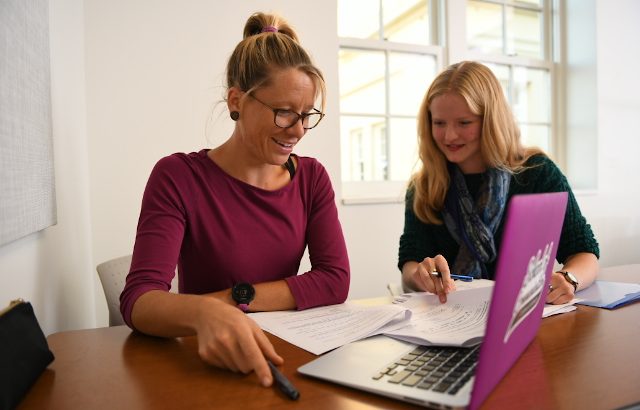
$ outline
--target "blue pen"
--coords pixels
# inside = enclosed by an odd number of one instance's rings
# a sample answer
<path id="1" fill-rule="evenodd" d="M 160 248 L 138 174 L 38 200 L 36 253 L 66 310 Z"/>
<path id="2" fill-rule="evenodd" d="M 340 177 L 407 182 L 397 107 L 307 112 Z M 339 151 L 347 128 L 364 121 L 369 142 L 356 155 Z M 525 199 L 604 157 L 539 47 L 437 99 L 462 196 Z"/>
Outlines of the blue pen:
<path id="1" fill-rule="evenodd" d="M 462 275 L 450 274 L 450 277 L 455 280 L 460 280 L 466 282 L 471 282 L 473 281 L 473 277 L 472 276 Z M 439 277 L 441 276 L 441 273 L 437 271 L 433 270 L 432 275 Z"/>

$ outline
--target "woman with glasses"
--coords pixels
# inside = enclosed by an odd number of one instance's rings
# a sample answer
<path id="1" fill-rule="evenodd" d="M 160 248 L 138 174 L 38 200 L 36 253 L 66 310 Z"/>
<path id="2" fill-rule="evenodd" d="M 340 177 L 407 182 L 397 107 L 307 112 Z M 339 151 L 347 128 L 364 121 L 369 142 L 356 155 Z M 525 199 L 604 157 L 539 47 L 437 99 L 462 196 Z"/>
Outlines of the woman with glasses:
<path id="1" fill-rule="evenodd" d="M 212 365 L 244 373 L 254 371 L 266 387 L 273 382 L 267 359 L 278 365 L 283 361 L 259 327 L 244 312 L 302 309 L 340 303 L 346 299 L 349 287 L 350 273 L 345 243 L 334 200 L 334 192 L 325 168 L 315 159 L 293 154 L 296 144 L 322 120 L 325 100 L 325 86 L 322 74 L 299 43 L 295 31 L 279 16 L 256 13 L 246 21 L 243 40 L 237 45 L 228 62 L 226 103 L 235 126 L 231 135 L 221 146 L 188 154 L 174 154 L 160 160 L 153 169 L 144 193 L 131 266 L 121 298 L 121 313 L 130 327 L 151 335 L 170 337 L 197 334 L 200 358 Z M 298 275 L 300 262 L 308 246 L 311 270 Z M 179 294 L 168 293 L 177 264 L 179 275 Z"/>
<path id="2" fill-rule="evenodd" d="M 406 195 L 405 224 L 400 240 L 398 266 L 402 273 L 402 281 L 405 289 L 438 293 L 442 303 L 446 302 L 446 294 L 456 288 L 449 274 L 455 274 L 490 279 L 494 278 L 497 251 L 502 234 L 505 206 L 512 195 L 521 194 L 568 191 L 569 197 L 556 258 L 564 266 L 552 275 L 547 303 L 566 303 L 573 299 L 576 291 L 588 287 L 595 279 L 598 269 L 599 247 L 591 229 L 582 215 L 566 178 L 554 163 L 540 149 L 522 146 L 516 121 L 509 108 L 499 81 L 487 67 L 479 63 L 466 61 L 450 66 L 436 77 L 425 95 L 419 113 L 419 153 L 422 167 L 413 177 Z"/>

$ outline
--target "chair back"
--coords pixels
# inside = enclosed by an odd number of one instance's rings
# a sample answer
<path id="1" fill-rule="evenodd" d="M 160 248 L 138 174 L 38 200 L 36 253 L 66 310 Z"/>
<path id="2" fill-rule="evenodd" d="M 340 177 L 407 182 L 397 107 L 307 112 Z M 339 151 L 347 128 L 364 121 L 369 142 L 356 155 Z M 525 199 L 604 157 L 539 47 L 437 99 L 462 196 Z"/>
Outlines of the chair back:
<path id="1" fill-rule="evenodd" d="M 99 264 L 96 268 L 103 287 L 108 307 L 109 315 L 109 326 L 116 326 L 125 324 L 119 309 L 120 302 L 119 299 L 121 293 L 124 288 L 126 277 L 130 269 L 132 259 L 132 255 L 126 255 Z M 177 294 L 178 284 L 178 277 L 177 272 L 171 284 L 171 291 Z"/>

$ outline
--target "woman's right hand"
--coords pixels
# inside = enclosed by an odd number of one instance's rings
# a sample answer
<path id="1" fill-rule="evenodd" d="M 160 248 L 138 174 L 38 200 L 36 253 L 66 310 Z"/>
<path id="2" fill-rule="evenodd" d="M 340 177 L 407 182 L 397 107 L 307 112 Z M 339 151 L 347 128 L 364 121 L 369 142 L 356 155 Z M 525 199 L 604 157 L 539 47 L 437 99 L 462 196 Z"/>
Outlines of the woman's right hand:
<path id="1" fill-rule="evenodd" d="M 235 372 L 249 373 L 254 370 L 261 383 L 265 386 L 270 386 L 273 380 L 267 360 L 271 361 L 276 365 L 281 365 L 284 361 L 282 357 L 277 354 L 273 346 L 257 323 L 236 307 L 210 297 L 203 297 L 196 322 L 196 329 L 198 344 L 198 352 L 203 361 L 220 368 L 225 368 Z"/>
<path id="2" fill-rule="evenodd" d="M 403 268 L 403 274 L 405 282 L 411 288 L 417 291 L 427 291 L 438 295 L 441 303 L 445 303 L 447 299 L 447 294 L 456 290 L 455 282 L 451 278 L 448 264 L 445 258 L 441 254 L 432 258 L 427 256 L 421 263 L 413 262 L 407 262 Z"/>

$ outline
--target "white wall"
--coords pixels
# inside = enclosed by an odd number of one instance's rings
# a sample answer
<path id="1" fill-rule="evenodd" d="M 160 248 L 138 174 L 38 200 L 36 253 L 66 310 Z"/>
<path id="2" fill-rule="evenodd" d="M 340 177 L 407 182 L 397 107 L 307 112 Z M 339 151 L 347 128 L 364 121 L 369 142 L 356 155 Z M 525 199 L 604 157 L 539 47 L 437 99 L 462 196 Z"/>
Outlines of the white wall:
<path id="1" fill-rule="evenodd" d="M 598 178 L 597 149 L 598 144 L 597 87 L 598 81 L 596 37 L 596 0 L 564 0 L 564 23 L 565 41 L 558 50 L 562 55 L 561 59 L 564 63 L 563 77 L 564 93 L 560 93 L 565 99 L 565 104 L 557 104 L 562 107 L 558 110 L 559 129 L 565 131 L 565 139 L 559 141 L 559 153 L 564 159 L 564 168 L 569 176 L 573 189 L 597 189 Z"/>
<path id="2" fill-rule="evenodd" d="M 50 2 L 52 111 L 54 147 L 54 158 L 58 221 L 57 225 L 18 240 L 0 248 L 0 306 L 4 306 L 11 300 L 19 297 L 31 301 L 45 333 L 61 330 L 90 327 L 95 325 L 95 287 L 91 241 L 90 209 L 88 191 L 90 182 L 88 177 L 87 136 L 85 123 L 84 54 L 84 22 L 82 0 L 65 0 Z"/>
<path id="3" fill-rule="evenodd" d="M 107 325 L 107 309 L 94 267 L 101 261 L 131 252 L 142 192 L 151 167 L 160 157 L 178 151 L 191 151 L 220 144 L 232 130 L 224 105 L 215 105 L 222 98 L 224 65 L 234 45 L 239 41 L 243 25 L 250 12 L 260 10 L 281 12 L 298 30 L 302 40 L 326 75 L 329 91 L 328 115 L 320 127 L 306 135 L 297 152 L 319 158 L 327 168 L 340 196 L 340 172 L 337 73 L 336 0 L 309 4 L 288 0 L 270 1 L 246 0 L 225 8 L 213 1 L 95 0 L 50 0 L 54 135 L 58 225 L 0 248 L 0 306 L 18 296 L 32 301 L 45 332 Z M 640 167 L 635 158 L 623 160 L 640 151 L 640 142 L 633 120 L 640 115 L 640 91 L 635 73 L 640 70 L 640 61 L 634 39 L 640 38 L 640 3 L 633 0 L 597 0 L 598 82 L 598 193 L 578 197 L 600 240 L 603 265 L 639 262 L 640 223 L 637 208 L 640 184 L 632 182 Z M 403 204 L 339 206 L 352 266 L 351 298 L 383 295 L 387 282 L 399 280 L 396 265 L 398 240 L 403 224 Z"/>
<path id="4" fill-rule="evenodd" d="M 633 0 L 620 0 L 612 1 L 598 0 L 596 10 L 597 54 L 597 84 L 598 100 L 597 107 L 598 141 L 598 195 L 583 198 L 581 202 L 588 216 L 595 226 L 602 252 L 601 263 L 606 266 L 640 262 L 640 183 L 637 178 L 640 174 L 640 132 L 635 124 L 640 116 L 640 49 L 634 39 L 640 38 L 640 26 L 637 22 L 640 17 L 640 2 Z"/>

